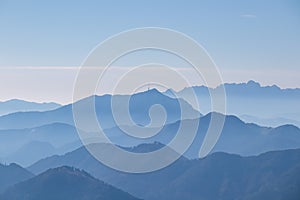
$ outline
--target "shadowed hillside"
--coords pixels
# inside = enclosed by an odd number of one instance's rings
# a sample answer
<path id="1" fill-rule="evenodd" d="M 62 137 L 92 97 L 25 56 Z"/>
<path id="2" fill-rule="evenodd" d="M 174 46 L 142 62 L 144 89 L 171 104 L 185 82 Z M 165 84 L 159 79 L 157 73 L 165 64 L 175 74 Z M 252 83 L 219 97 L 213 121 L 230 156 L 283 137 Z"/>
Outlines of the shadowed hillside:
<path id="1" fill-rule="evenodd" d="M 68 199 L 77 200 L 136 200 L 138 199 L 130 195 L 105 183 L 94 178 L 85 172 L 69 167 L 59 167 L 61 168 L 51 169 L 31 179 L 21 183 L 15 185 L 7 190 L 0 196 L 2 200 L 47 200 L 64 200 Z"/>

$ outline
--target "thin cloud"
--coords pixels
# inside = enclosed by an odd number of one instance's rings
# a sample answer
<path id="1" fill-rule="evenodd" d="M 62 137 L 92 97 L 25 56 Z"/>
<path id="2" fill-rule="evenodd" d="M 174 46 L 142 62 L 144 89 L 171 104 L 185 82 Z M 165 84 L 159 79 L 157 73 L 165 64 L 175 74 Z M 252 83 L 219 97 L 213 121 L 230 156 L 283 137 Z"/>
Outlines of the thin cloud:
<path id="1" fill-rule="evenodd" d="M 246 18 L 251 19 L 257 18 L 257 16 L 253 14 L 245 14 L 241 15 L 242 18 Z"/>
<path id="2" fill-rule="evenodd" d="M 1 70 L 50 70 L 48 71 L 55 70 L 76 70 L 76 71 L 80 69 L 80 66 L 8 66 L 4 67 L 0 67 Z M 128 66 L 109 66 L 108 68 L 115 70 L 130 70 L 137 67 L 138 66 L 132 66 L 134 67 Z M 170 67 L 171 69 L 183 71 L 194 71 L 194 69 L 190 67 Z M 103 70 L 107 67 L 99 66 L 84 66 L 85 69 L 95 70 L 99 70 L 99 69 Z M 150 66 L 147 68 L 156 69 L 160 69 L 163 67 L 161 66 L 155 66 L 155 62 L 153 65 L 154 66 Z"/>

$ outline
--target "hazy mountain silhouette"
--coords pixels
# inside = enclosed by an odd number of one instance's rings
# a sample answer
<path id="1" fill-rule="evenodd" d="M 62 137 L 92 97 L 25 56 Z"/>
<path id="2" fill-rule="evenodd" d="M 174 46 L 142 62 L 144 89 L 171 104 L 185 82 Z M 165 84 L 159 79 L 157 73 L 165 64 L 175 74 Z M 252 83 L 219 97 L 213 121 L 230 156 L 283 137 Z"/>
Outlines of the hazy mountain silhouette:
<path id="1" fill-rule="evenodd" d="M 220 153 L 216 153 L 202 160 L 195 161 L 193 165 L 175 180 L 168 184 L 157 194 L 156 199 L 198 199 L 273 199 L 284 199 L 295 200 L 299 198 L 300 192 L 300 177 L 299 173 L 300 165 L 300 150 L 287 150 L 280 152 L 271 152 L 255 157 L 248 157 L 244 158 L 239 156 Z"/>
<path id="2" fill-rule="evenodd" d="M 38 103 L 25 101 L 23 100 L 14 99 L 8 101 L 0 102 L 0 116 L 2 115 L 6 115 L 12 113 L 19 112 L 38 111 L 42 111 L 53 110 L 58 108 L 62 105 L 60 105 L 56 103 Z"/>
<path id="3" fill-rule="evenodd" d="M 300 90 L 299 88 L 291 89 L 290 88 L 286 89 L 282 89 L 279 87 L 275 85 L 269 86 L 262 86 L 257 82 L 251 80 L 246 83 L 237 83 L 239 84 L 233 83 L 225 83 L 224 85 L 227 92 L 231 95 L 245 95 L 253 97 L 253 96 L 260 97 L 266 97 L 270 98 L 274 97 L 287 98 L 299 98 L 300 96 Z"/>
<path id="4" fill-rule="evenodd" d="M 67 124 L 55 123 L 53 124 L 46 125 L 39 127 L 24 129 L 4 130 L 0 130 L 0 149 L 2 160 L 9 162 L 15 162 L 22 165 L 22 166 L 26 166 L 42 158 L 55 154 L 63 154 L 70 151 L 74 150 L 81 146 L 75 127 Z"/>
<path id="5" fill-rule="evenodd" d="M 136 200 L 138 199 L 116 188 L 94 178 L 86 172 L 69 167 L 59 167 L 61 168 L 51 169 L 33 178 L 21 183 L 15 185 L 4 192 L 0 197 L 4 200 L 49 200 L 63 200 L 67 199 L 78 200 L 121 200 Z"/>
<path id="6" fill-rule="evenodd" d="M 281 89 L 275 85 L 262 87 L 259 83 L 250 80 L 248 83 L 232 84 L 226 83 L 224 85 L 226 92 L 227 113 L 238 116 L 244 116 L 246 115 L 255 117 L 256 121 L 245 119 L 249 122 L 255 122 L 261 125 L 268 126 L 279 126 L 287 123 L 299 126 L 300 117 L 300 108 L 298 104 L 300 97 L 300 89 Z M 172 90 L 168 90 L 162 94 L 155 89 L 139 93 L 132 95 L 131 106 L 131 114 L 134 121 L 138 124 L 147 124 L 150 120 L 148 114 L 148 110 L 151 105 L 160 104 L 165 107 L 169 116 L 167 120 L 168 123 L 173 122 L 181 118 L 178 115 L 179 107 L 178 101 L 174 99 L 174 92 L 180 97 L 182 97 L 192 105 L 195 104 L 189 95 L 191 90 L 195 91 L 200 103 L 200 113 L 211 113 L 211 101 L 208 88 L 204 86 L 193 86 L 195 87 L 186 88 L 178 92 Z M 12 114 L 0 117 L 0 129 L 30 128 L 52 123 L 58 122 L 62 123 L 73 124 L 71 105 L 67 105 L 55 110 L 46 112 L 33 112 L 37 110 L 40 111 L 49 110 L 48 108 L 42 109 L 34 109 L 35 104 L 37 107 L 42 106 L 48 106 L 48 104 L 41 104 L 22 101 L 20 100 L 14 100 L 0 103 L 0 116 L 1 114 L 1 104 L 3 110 L 11 108 L 6 104 L 12 104 L 11 107 L 18 109 L 12 112 L 20 111 L 19 106 L 14 105 L 14 101 L 20 104 L 24 103 L 33 105 L 31 109 L 23 110 L 28 112 L 21 112 L 17 113 L 7 112 Z M 115 126 L 112 117 L 110 106 L 112 95 L 104 95 L 102 96 L 96 96 L 96 108 L 98 117 L 105 116 L 101 118 L 103 128 L 110 128 Z M 187 118 L 193 118 L 197 115 L 193 109 L 185 102 L 184 104 L 190 111 L 190 116 Z M 117 101 L 129 97 L 125 95 L 115 95 Z M 56 104 L 50 104 L 51 110 L 55 108 Z M 262 119 L 277 119 L 270 122 Z M 85 99 L 86 102 L 93 98 L 91 97 Z M 215 91 L 219 88 L 211 90 Z"/>
<path id="7" fill-rule="evenodd" d="M 126 98 L 130 97 L 129 106 L 130 115 L 136 124 L 145 125 L 150 123 L 149 110 L 151 106 L 158 104 L 164 107 L 166 112 L 167 117 L 166 122 L 169 123 L 174 122 L 182 118 L 181 113 L 180 102 L 189 115 L 185 118 L 194 118 L 199 117 L 199 112 L 195 110 L 186 102 L 180 99 L 174 99 L 166 96 L 154 89 L 148 91 L 135 94 L 131 96 L 121 95 L 117 95 L 113 97 L 117 104 L 118 116 L 125 117 L 127 110 L 121 109 L 126 102 Z M 0 117 L 0 129 L 14 129 L 31 128 L 48 124 L 60 122 L 58 123 L 74 124 L 71 104 L 70 104 L 51 111 L 41 112 L 28 112 L 14 113 Z M 111 128 L 116 126 L 113 116 L 111 106 L 112 95 L 104 95 L 102 96 L 95 96 L 96 112 L 101 124 L 102 128 Z M 85 104 L 92 101 L 92 97 L 88 97 L 75 103 L 78 105 L 83 106 L 83 112 L 85 109 Z M 84 111 L 81 116 L 85 116 Z M 157 114 L 162 115 L 162 112 Z"/>
<path id="8" fill-rule="evenodd" d="M 295 120 L 282 117 L 268 118 L 263 118 L 247 115 L 243 115 L 239 117 L 244 121 L 251 123 L 254 123 L 258 125 L 265 126 L 273 127 L 280 126 L 288 124 L 292 124 L 298 126 L 296 127 L 300 127 L 300 121 L 297 121 Z"/>
<path id="9" fill-rule="evenodd" d="M 28 179 L 33 177 L 34 176 L 32 173 L 21 167 L 16 164 L 4 165 L 0 164 L 0 193 L 2 192 L 10 186 L 11 186 L 17 183 Z"/>
<path id="10" fill-rule="evenodd" d="M 0 130 L 0 144 L 1 160 L 9 162 L 16 162 L 25 166 L 30 164 L 46 156 L 57 154 L 63 154 L 77 148 L 81 145 L 75 128 L 70 124 L 73 124 L 72 105 L 66 105 L 55 110 L 43 112 L 27 112 L 15 113 L 0 117 L 0 129 L 9 128 L 14 128 L 9 130 Z M 95 99 L 97 114 L 101 124 L 109 138 L 118 145 L 125 146 L 131 146 L 146 143 L 151 143 L 156 141 L 166 144 L 173 138 L 177 131 L 181 121 L 177 121 L 181 118 L 180 108 L 179 103 L 182 103 L 190 114 L 184 121 L 193 120 L 199 113 L 192 108 L 188 103 L 180 99 L 175 99 L 168 97 L 154 89 L 132 95 L 129 106 L 132 120 L 136 123 L 143 126 L 150 122 L 149 110 L 151 106 L 159 104 L 164 107 L 168 117 L 167 123 L 157 135 L 148 139 L 135 139 L 130 137 L 121 130 L 122 126 L 127 126 L 126 124 L 117 127 L 112 116 L 111 103 L 112 95 L 96 96 Z M 288 149 L 300 147 L 300 138 L 299 129 L 290 125 L 286 125 L 276 128 L 263 127 L 253 124 L 248 124 L 233 116 L 226 116 L 225 126 L 220 138 L 212 152 L 220 151 L 242 155 L 256 155 L 267 151 Z M 253 96 L 256 90 L 266 90 L 265 93 L 273 94 L 295 98 L 298 94 L 298 90 L 285 90 L 275 87 L 261 87 L 258 83 L 250 82 L 246 84 L 224 84 L 229 88 L 228 90 L 237 95 L 244 96 L 243 92 L 251 91 L 248 96 Z M 197 158 L 199 149 L 202 144 L 210 119 L 211 113 L 201 117 L 199 127 L 196 138 L 192 146 L 185 154 L 188 158 Z M 130 96 L 117 95 L 113 97 L 122 104 Z M 45 145 L 39 145 L 39 152 L 35 154 L 26 153 L 28 152 L 35 151 L 32 142 Z M 75 103 L 83 105 L 92 99 L 92 96 Z M 121 117 L 125 117 L 125 111 L 121 109 L 117 109 L 118 113 Z M 194 87 L 203 91 L 206 87 Z M 236 105 L 246 107 L 242 102 Z M 185 134 L 190 134 L 191 130 L 187 129 Z M 162 115 L 160 113 L 153 115 Z M 30 128 L 21 128 L 23 127 L 32 127 Z M 261 108 L 258 112 L 262 112 Z M 133 128 L 128 126 L 128 129 Z M 158 116 L 151 116 L 155 118 Z"/>
<path id="11" fill-rule="evenodd" d="M 14 130 L 4 130 L 0 131 L 0 147 L 2 160 L 8 162 L 15 162 L 23 166 L 27 166 L 41 159 L 54 154 L 63 154 L 74 150 L 82 145 L 77 134 L 75 127 L 66 124 L 56 123 L 35 128 Z M 300 129 L 291 125 L 286 125 L 275 128 L 262 127 L 254 124 L 249 124 L 242 121 L 238 118 L 234 116 L 225 116 L 225 124 L 221 136 L 212 152 L 224 152 L 237 154 L 245 156 L 252 155 L 257 155 L 268 151 L 300 148 Z M 142 139 L 134 138 L 129 136 L 120 129 L 123 127 L 116 127 L 104 130 L 107 136 L 114 144 L 126 147 L 135 146 L 144 143 L 152 143 L 157 141 L 166 145 L 175 136 L 180 125 L 181 120 L 174 123 L 166 124 L 157 135 L 147 139 Z M 210 122 L 211 114 L 208 114 L 200 118 L 199 127 L 193 143 L 189 149 L 184 155 L 189 158 L 198 158 L 198 153 Z M 192 130 L 187 127 L 185 134 L 191 134 Z M 126 129 L 130 131 L 130 126 Z M 31 145 L 35 143 L 37 145 Z"/>
<path id="12" fill-rule="evenodd" d="M 300 129 L 292 125 L 286 125 L 274 128 L 263 127 L 253 124 L 246 123 L 234 116 L 223 116 L 225 119 L 225 123 L 220 137 L 216 145 L 213 150 L 213 152 L 224 152 L 237 154 L 245 156 L 252 155 L 257 155 L 268 151 L 300 148 Z M 137 145 L 143 143 L 149 143 L 157 141 L 167 145 L 175 136 L 182 121 L 178 121 L 174 123 L 168 124 L 156 135 L 148 139 L 140 139 L 129 137 L 118 127 L 106 130 L 105 132 L 112 142 L 122 146 L 128 146 Z M 210 113 L 200 118 L 197 134 L 190 148 L 185 154 L 188 158 L 198 158 L 198 153 L 210 123 L 212 113 Z M 191 134 L 193 131 L 187 128 L 185 134 Z M 222 117 L 222 114 L 215 113 L 215 115 Z M 126 130 L 130 130 L 130 128 Z"/>
<path id="13" fill-rule="evenodd" d="M 31 171 L 38 174 L 48 169 L 67 165 L 86 170 L 94 176 L 106 182 L 114 182 L 114 180 L 118 182 L 120 181 L 120 185 L 123 185 L 125 191 L 137 195 L 141 197 L 142 194 L 154 192 L 164 185 L 169 179 L 165 177 L 162 173 L 149 173 L 145 174 L 144 178 L 140 178 L 140 176 L 133 174 L 121 173 L 103 165 L 97 161 L 94 157 L 92 157 L 86 149 L 83 147 L 78 149 L 63 156 L 54 156 L 44 159 L 40 161 L 28 168 Z M 186 158 L 182 157 L 170 167 L 166 173 L 170 177 L 176 178 L 177 173 L 181 173 L 182 170 L 185 170 L 185 165 L 189 163 Z M 134 152 L 147 152 L 155 150 L 161 148 L 163 145 L 159 143 L 155 143 L 151 144 L 142 144 L 136 147 L 132 148 L 125 148 L 126 150 Z M 151 165 L 152 160 L 144 165 Z M 119 179 L 119 176 L 123 176 L 124 174 L 124 179 Z M 152 180 L 157 180 L 154 185 Z M 134 184 L 137 180 L 138 184 Z M 165 170 L 162 170 L 164 174 Z"/>
<path id="14" fill-rule="evenodd" d="M 50 144 L 46 142 L 34 141 L 33 141 L 26 144 L 16 151 L 10 155 L 5 158 L 5 161 L 9 163 L 14 162 L 15 162 L 20 165 L 25 167 L 41 159 L 42 158 L 48 157 L 57 153 L 55 148 Z"/>
<path id="15" fill-rule="evenodd" d="M 287 123 L 299 126 L 299 123 L 294 123 L 300 121 L 300 108 L 299 104 L 300 96 L 300 89 L 282 89 L 275 85 L 271 86 L 262 86 L 258 83 L 254 81 L 250 81 L 247 83 L 234 84 L 226 83 L 223 85 L 226 92 L 226 103 L 227 113 L 238 116 L 248 115 L 258 118 L 256 119 L 264 118 L 271 119 L 275 118 L 277 119 L 284 118 L 284 121 L 271 121 L 274 123 L 269 123 L 264 120 L 255 121 L 259 124 L 266 126 L 278 126 Z M 204 86 L 196 86 L 192 87 L 189 87 L 177 92 L 168 89 L 164 94 L 174 98 L 175 94 L 181 97 L 187 101 L 193 106 L 195 103 L 190 95 L 192 90 L 194 91 L 200 103 L 200 112 L 205 114 L 211 112 L 211 99 L 208 88 Z M 216 92 L 220 87 L 215 88 L 211 88 L 211 92 Z M 252 120 L 247 122 L 253 122 Z M 291 119 L 287 121 L 286 119 Z"/>
<path id="16" fill-rule="evenodd" d="M 291 149 L 300 148 L 300 129 L 292 125 L 286 125 L 274 128 L 262 127 L 255 124 L 251 124 L 241 121 L 238 117 L 232 116 L 226 116 L 224 126 L 220 137 L 216 145 L 213 150 L 213 152 L 218 152 L 218 151 L 237 154 L 245 156 L 253 155 L 257 155 L 269 151 Z M 189 157 L 195 157 L 196 153 L 201 145 L 209 123 L 211 119 L 211 113 L 201 118 L 199 127 L 199 131 L 195 139 L 193 144 L 189 150 L 186 155 Z"/>
<path id="17" fill-rule="evenodd" d="M 170 199 L 174 200 L 189 199 L 193 200 L 206 199 L 289 199 L 298 199 L 300 190 L 300 177 L 299 173 L 300 165 L 300 149 L 269 152 L 258 156 L 246 157 L 224 153 L 214 153 L 202 159 L 190 160 L 183 157 L 168 167 L 155 172 L 143 174 L 129 174 L 116 171 L 105 166 L 96 160 L 89 154 L 84 147 L 63 156 L 54 156 L 40 161 L 28 169 L 34 172 L 38 173 L 47 169 L 67 165 L 72 166 L 86 170 L 94 176 L 125 191 L 133 195 L 147 200 Z M 156 142 L 152 148 L 150 144 L 137 146 L 133 151 L 143 152 L 152 149 L 160 148 L 162 145 Z"/>

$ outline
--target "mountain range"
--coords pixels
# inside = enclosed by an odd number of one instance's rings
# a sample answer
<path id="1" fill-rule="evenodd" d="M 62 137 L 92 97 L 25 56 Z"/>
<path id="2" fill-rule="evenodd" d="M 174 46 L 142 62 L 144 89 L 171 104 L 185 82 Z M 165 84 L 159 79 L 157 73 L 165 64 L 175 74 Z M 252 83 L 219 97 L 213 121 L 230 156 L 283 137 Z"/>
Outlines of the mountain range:
<path id="1" fill-rule="evenodd" d="M 82 145 L 75 128 L 71 125 L 58 123 L 46 125 L 40 127 L 14 130 L 0 130 L 0 150 L 3 162 L 15 162 L 23 166 L 28 166 L 41 159 L 53 155 L 61 155 L 76 149 Z M 212 151 L 215 152 L 223 152 L 232 153 L 244 156 L 255 155 L 270 151 L 300 148 L 300 129 L 292 125 L 285 125 L 274 128 L 264 127 L 249 123 L 246 123 L 234 116 L 225 116 L 215 113 L 225 118 L 225 123 L 220 137 Z M 163 144 L 169 143 L 177 133 L 179 126 L 184 121 L 178 121 L 173 123 L 167 124 L 154 136 L 150 138 L 142 139 L 130 137 L 122 131 L 122 127 L 115 127 L 103 130 L 107 137 L 115 144 L 126 147 L 134 146 L 144 143 L 148 143 L 159 142 Z M 189 158 L 198 158 L 198 153 L 211 120 L 211 113 L 199 118 L 199 124 L 196 136 L 191 146 L 184 155 Z M 192 130 L 187 128 L 184 134 L 191 134 Z M 131 127 L 126 127 L 129 132 Z M 189 121 L 198 119 L 190 119 Z"/>
<path id="2" fill-rule="evenodd" d="M 44 111 L 53 110 L 58 108 L 62 105 L 56 103 L 50 102 L 52 103 L 40 103 L 24 101 L 25 100 L 11 99 L 13 100 L 3 101 L 5 102 L 0 102 L 0 116 L 6 115 L 12 113 L 21 112 L 36 111 L 40 111 L 40 112 Z"/>
<path id="3" fill-rule="evenodd" d="M 244 156 L 255 155 L 274 150 L 281 150 L 295 148 L 300 148 L 300 130 L 298 127 L 291 125 L 286 125 L 273 128 L 258 126 L 259 125 L 244 122 L 237 117 L 231 115 L 227 116 L 218 113 L 214 113 L 215 116 L 220 116 L 217 118 L 224 118 L 225 122 L 220 137 L 212 151 L 215 152 L 223 152 L 232 153 Z M 107 137 L 114 143 L 123 146 L 131 146 L 143 143 L 159 142 L 167 145 L 175 136 L 182 121 L 177 121 L 177 122 L 165 125 L 158 134 L 148 139 L 140 139 L 129 137 L 125 134 L 120 127 L 113 127 L 115 128 L 105 130 Z M 199 124 L 196 136 L 191 146 L 184 155 L 189 158 L 198 158 L 198 153 L 202 144 L 210 123 L 213 112 L 199 118 Z M 185 134 L 192 134 L 193 129 L 185 128 Z M 192 121 L 197 119 L 185 120 L 188 121 Z M 130 127 L 126 129 L 130 131 Z"/>
<path id="4" fill-rule="evenodd" d="M 256 123 L 261 125 L 274 127 L 286 124 L 291 124 L 300 127 L 300 108 L 299 104 L 300 96 L 300 88 L 290 89 L 282 89 L 275 85 L 271 86 L 262 86 L 258 83 L 254 81 L 248 81 L 250 82 L 237 84 L 235 83 L 226 83 L 216 88 L 209 88 L 205 86 L 199 86 L 187 87 L 180 91 L 168 90 L 163 94 L 174 98 L 174 97 L 178 96 L 190 103 L 193 107 L 197 107 L 193 97 L 191 95 L 193 90 L 195 92 L 199 105 L 201 114 L 210 113 L 212 109 L 210 92 L 217 92 L 221 86 L 224 86 L 226 97 L 226 104 L 227 114 L 233 115 L 241 117 L 246 115 L 255 117 L 255 120 L 247 118 L 242 118 L 251 123 Z"/>
<path id="5" fill-rule="evenodd" d="M 123 108 L 129 108 L 129 112 L 130 116 L 135 123 L 143 126 L 148 125 L 151 121 L 151 119 L 148 112 L 151 107 L 157 104 L 165 108 L 166 116 L 166 123 L 170 123 L 182 119 L 180 106 L 189 114 L 184 118 L 191 119 L 201 116 L 199 112 L 194 109 L 188 103 L 181 99 L 176 99 L 168 97 L 164 95 L 155 89 L 153 89 L 148 91 L 135 94 L 131 96 L 125 95 L 119 95 L 113 96 L 109 95 L 97 96 L 92 96 L 74 103 L 82 108 L 81 116 L 83 117 L 87 114 L 85 108 L 88 103 L 95 103 L 95 110 L 101 126 L 105 129 L 114 127 L 119 125 L 115 122 L 111 105 L 112 98 L 116 102 L 116 106 L 114 109 L 118 110 L 117 113 L 120 118 L 127 118 L 127 110 Z M 16 129 L 31 128 L 53 123 L 62 123 L 74 125 L 72 108 L 73 104 L 69 104 L 54 110 L 42 112 L 22 112 L 14 113 L 0 117 L 0 129 L 4 130 L 11 129 Z M 159 112 L 152 116 L 154 118 L 160 117 L 163 113 Z M 129 105 L 127 106 L 126 100 L 130 97 Z M 127 124 L 120 124 L 123 125 Z"/>
<path id="6" fill-rule="evenodd" d="M 208 199 L 212 200 L 217 199 L 231 200 L 232 199 L 282 199 L 297 200 L 300 194 L 300 178 L 299 174 L 300 166 L 300 149 L 269 152 L 258 156 L 244 157 L 232 154 L 222 153 L 214 153 L 202 159 L 190 160 L 182 157 L 174 163 L 166 168 L 155 172 L 140 174 L 133 174 L 120 172 L 109 168 L 105 166 L 91 156 L 84 147 L 62 156 L 54 156 L 40 161 L 27 169 L 37 174 L 48 169 L 66 165 L 85 170 L 94 176 L 137 197 L 147 200 L 170 199 L 174 200 L 189 199 L 191 200 Z M 144 144 L 128 150 L 136 152 L 145 152 L 162 147 L 158 142 L 153 144 Z"/>
<path id="7" fill-rule="evenodd" d="M 275 85 L 271 86 L 262 86 L 258 83 L 254 81 L 250 81 L 247 83 L 227 83 L 223 84 L 226 92 L 226 105 L 228 114 L 237 116 L 250 123 L 255 123 L 264 126 L 269 126 L 274 127 L 287 124 L 291 124 L 300 127 L 300 107 L 298 103 L 300 98 L 300 88 L 290 89 L 282 89 Z M 71 110 L 72 104 L 63 106 L 56 103 L 37 103 L 14 99 L 4 102 L 0 102 L 0 119 L 0 129 L 7 129 L 30 128 L 57 122 L 71 124 L 73 124 L 72 114 Z M 190 106 L 185 102 L 187 102 L 195 108 L 197 107 L 190 94 L 194 91 L 198 100 L 200 109 L 200 113 L 206 114 L 212 111 L 211 102 L 209 91 L 216 91 L 221 87 L 213 88 L 202 86 L 189 87 L 177 92 L 171 89 L 166 91 L 161 94 L 155 89 L 134 94 L 130 102 L 131 108 L 131 113 L 132 117 L 137 124 L 145 124 L 149 123 L 149 117 L 147 111 L 150 105 L 159 104 L 165 107 L 169 115 L 167 122 L 171 122 L 179 118 L 171 111 L 178 112 L 178 101 L 173 99 L 176 95 L 185 100 L 184 105 Z M 96 107 L 98 119 L 105 114 L 105 118 L 101 118 L 103 128 L 110 128 L 115 125 L 112 121 L 112 111 L 110 108 L 110 102 L 113 96 L 118 102 L 129 97 L 126 95 L 105 95 L 101 96 L 95 96 Z M 189 109 L 191 114 L 190 118 L 194 118 L 197 113 Z M 138 109 L 142 109 L 141 116 L 135 112 Z M 89 97 L 84 100 L 87 102 L 93 97 Z M 18 123 L 13 123 L 16 119 Z M 176 116 L 169 116 L 173 114 Z"/>
<path id="8" fill-rule="evenodd" d="M 63 154 L 70 151 L 74 150 L 82 145 L 77 134 L 75 127 L 67 124 L 57 123 L 37 127 L 22 129 L 0 130 L 0 148 L 1 156 L 0 160 L 4 161 L 8 163 L 15 162 L 23 166 L 27 166 L 40 159 L 49 156 L 57 154 Z"/>

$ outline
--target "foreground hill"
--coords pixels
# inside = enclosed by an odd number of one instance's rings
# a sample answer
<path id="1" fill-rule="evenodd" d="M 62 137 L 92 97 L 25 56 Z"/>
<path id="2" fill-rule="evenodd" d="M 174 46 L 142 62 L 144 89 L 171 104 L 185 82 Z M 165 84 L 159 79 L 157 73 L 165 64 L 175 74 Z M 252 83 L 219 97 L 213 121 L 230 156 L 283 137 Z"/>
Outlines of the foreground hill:
<path id="1" fill-rule="evenodd" d="M 245 157 L 224 153 L 215 153 L 203 159 L 189 160 L 183 157 L 168 167 L 155 172 L 143 174 L 134 174 L 122 173 L 111 169 L 103 165 L 96 160 L 87 152 L 84 147 L 63 156 L 54 156 L 40 161 L 28 168 L 32 172 L 37 173 L 55 167 L 67 165 L 86 170 L 94 176 L 127 192 L 135 196 L 148 200 L 178 200 L 187 199 L 192 200 L 211 199 L 209 200 L 220 199 L 228 200 L 237 199 L 282 199 L 297 200 L 300 195 L 300 149 L 270 152 L 257 156 Z M 141 145 L 129 151 L 142 152 L 161 148 L 161 144 L 155 143 L 153 144 Z M 144 163 L 150 165 L 152 163 Z"/>
<path id="2" fill-rule="evenodd" d="M 0 193 L 10 186 L 11 186 L 17 183 L 28 179 L 33 177 L 34 175 L 30 172 L 23 168 L 15 164 L 5 165 L 0 164 Z"/>
<path id="3" fill-rule="evenodd" d="M 77 200 L 138 200 L 130 195 L 105 183 L 94 178 L 85 172 L 69 167 L 59 167 L 61 168 L 51 169 L 33 178 L 21 183 L 15 185 L 7 190 L 0 196 L 2 200 L 55 200 L 64 200 L 68 199 Z"/>

